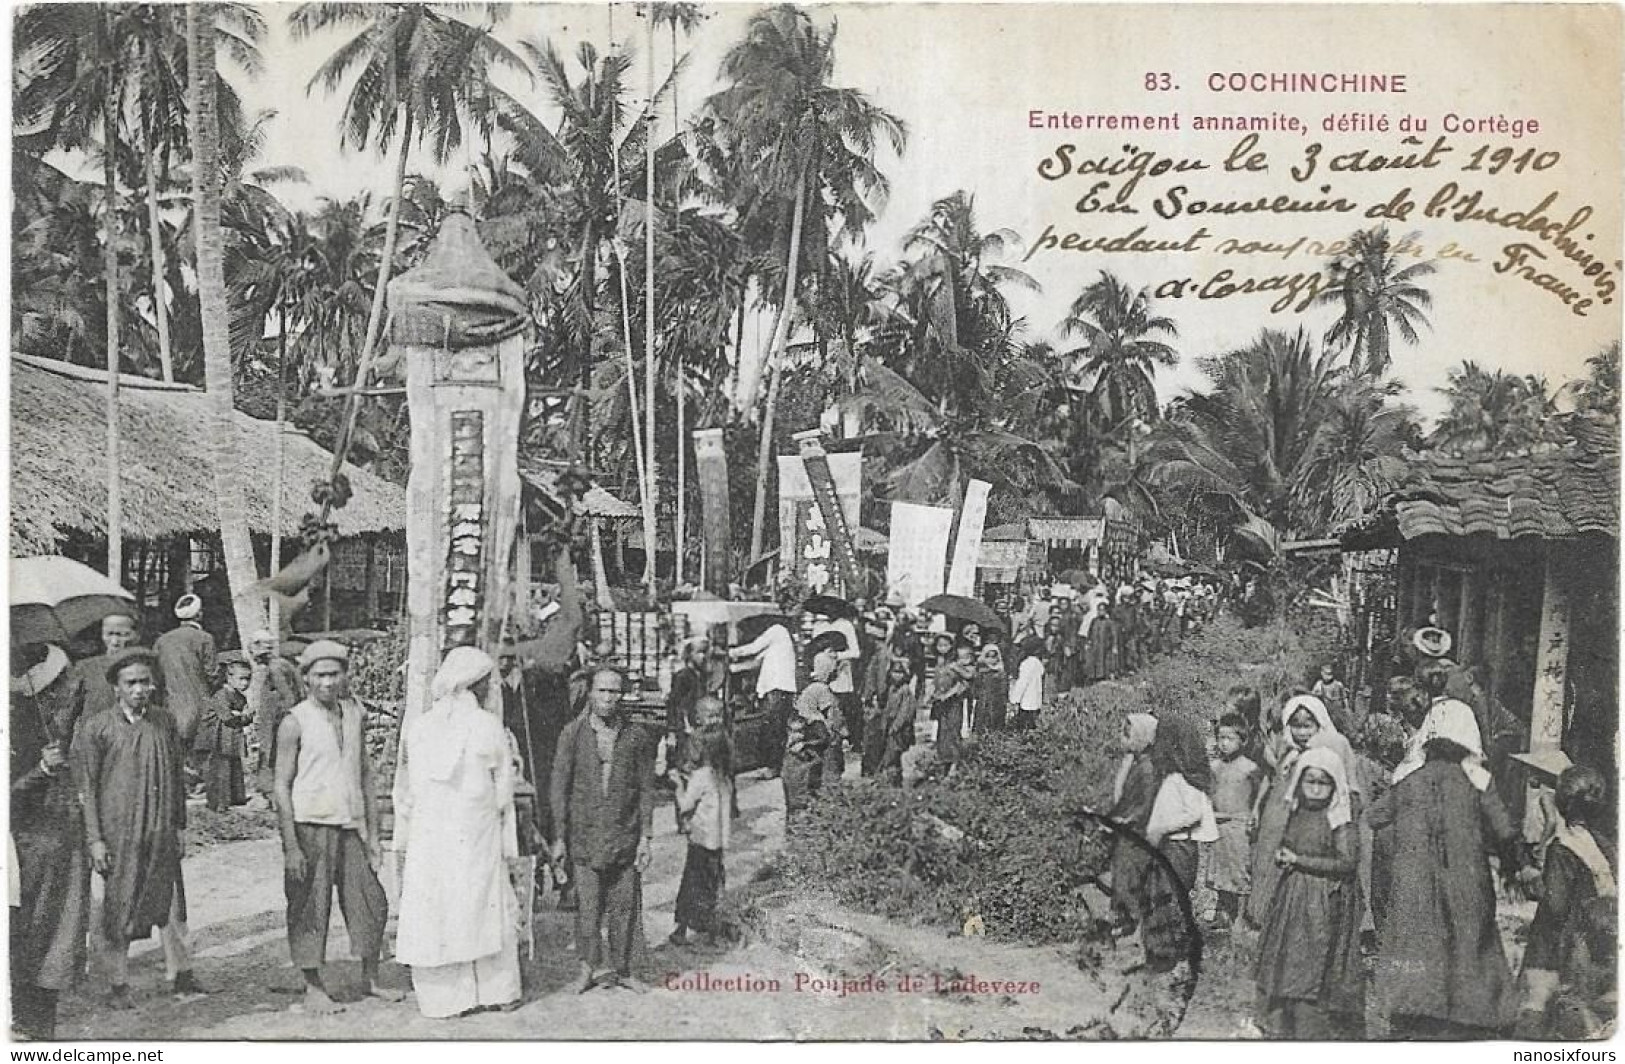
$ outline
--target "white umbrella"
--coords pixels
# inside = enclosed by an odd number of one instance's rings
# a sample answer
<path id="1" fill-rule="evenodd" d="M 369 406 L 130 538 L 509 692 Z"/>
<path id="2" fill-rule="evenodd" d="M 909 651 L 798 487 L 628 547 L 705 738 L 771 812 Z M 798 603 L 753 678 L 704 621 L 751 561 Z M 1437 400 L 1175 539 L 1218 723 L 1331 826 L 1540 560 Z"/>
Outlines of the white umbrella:
<path id="1" fill-rule="evenodd" d="M 61 644 L 114 612 L 134 614 L 134 597 L 109 577 L 79 562 L 61 556 L 38 556 L 10 560 L 10 608 L 11 642 L 16 645 L 45 642 Z"/>

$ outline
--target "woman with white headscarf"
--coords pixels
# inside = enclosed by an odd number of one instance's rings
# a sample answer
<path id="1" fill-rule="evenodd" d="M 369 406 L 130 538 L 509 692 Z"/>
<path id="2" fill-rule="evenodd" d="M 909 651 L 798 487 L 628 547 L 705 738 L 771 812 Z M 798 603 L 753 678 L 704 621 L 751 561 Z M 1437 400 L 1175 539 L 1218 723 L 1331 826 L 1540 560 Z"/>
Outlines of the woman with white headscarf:
<path id="1" fill-rule="evenodd" d="M 518 910 L 506 869 L 506 858 L 518 856 L 513 807 L 514 764 L 501 718 L 483 705 L 495 663 L 489 655 L 471 646 L 450 650 L 433 680 L 431 707 L 405 725 L 394 795 L 395 835 L 406 847 L 399 912 L 397 959 L 410 967 L 420 1013 L 434 1019 L 498 1008 L 519 1001 L 521 990 L 517 951 Z"/>
<path id="2" fill-rule="evenodd" d="M 1516 1003 L 1496 921 L 1496 894 L 1491 878 L 1490 853 L 1500 854 L 1502 873 L 1509 876 L 1526 865 L 1517 832 L 1483 768 L 1481 739 L 1470 705 L 1445 698 L 1434 704 L 1417 737 L 1417 753 L 1395 772 L 1395 787 L 1370 807 L 1369 818 L 1373 829 L 1390 831 L 1393 859 L 1392 893 L 1380 940 L 1375 988 L 1391 1010 L 1393 1035 L 1402 1038 L 1472 1038 L 1489 1036 L 1512 1021 Z"/>

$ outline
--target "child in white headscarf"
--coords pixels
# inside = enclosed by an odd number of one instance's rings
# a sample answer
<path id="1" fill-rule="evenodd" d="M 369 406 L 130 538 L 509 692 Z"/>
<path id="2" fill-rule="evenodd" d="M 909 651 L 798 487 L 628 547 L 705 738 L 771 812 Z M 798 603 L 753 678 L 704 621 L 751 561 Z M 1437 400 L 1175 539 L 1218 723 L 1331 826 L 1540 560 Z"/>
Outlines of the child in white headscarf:
<path id="1" fill-rule="evenodd" d="M 1308 1040 L 1363 1036 L 1364 989 L 1360 955 L 1360 926 L 1363 903 L 1357 877 L 1357 837 L 1352 815 L 1348 774 L 1340 757 L 1328 747 L 1310 747 L 1295 760 L 1289 787 L 1289 818 L 1279 846 L 1271 856 L 1281 870 L 1264 921 L 1255 969 L 1261 1009 L 1260 1024 L 1272 1036 Z"/>
<path id="2" fill-rule="evenodd" d="M 1280 871 L 1274 856 L 1286 826 L 1288 809 L 1293 796 L 1288 784 L 1297 761 L 1309 748 L 1329 749 L 1341 759 L 1355 818 L 1359 816 L 1359 796 L 1361 789 L 1357 774 L 1355 756 L 1347 740 L 1338 731 L 1322 701 L 1313 695 L 1292 696 L 1283 706 L 1280 715 L 1282 731 L 1269 788 L 1259 796 L 1252 864 L 1252 892 L 1248 904 L 1248 917 L 1257 926 L 1263 925 Z"/>

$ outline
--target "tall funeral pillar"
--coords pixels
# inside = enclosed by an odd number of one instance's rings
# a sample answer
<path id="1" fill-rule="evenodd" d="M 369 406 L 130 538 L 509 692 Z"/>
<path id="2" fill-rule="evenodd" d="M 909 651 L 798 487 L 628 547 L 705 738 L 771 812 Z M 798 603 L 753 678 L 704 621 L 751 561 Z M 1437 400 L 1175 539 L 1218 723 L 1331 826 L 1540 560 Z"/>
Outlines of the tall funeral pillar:
<path id="1" fill-rule="evenodd" d="M 483 247 L 470 216 L 459 211 L 448 216 L 424 263 L 390 283 L 391 354 L 404 369 L 411 422 L 411 469 L 408 488 L 408 661 L 404 723 L 429 706 L 431 680 L 446 652 L 458 646 L 477 646 L 494 654 L 511 597 L 511 558 L 522 505 L 517 450 L 525 397 L 523 332 L 529 320 L 522 290 L 502 272 Z"/>

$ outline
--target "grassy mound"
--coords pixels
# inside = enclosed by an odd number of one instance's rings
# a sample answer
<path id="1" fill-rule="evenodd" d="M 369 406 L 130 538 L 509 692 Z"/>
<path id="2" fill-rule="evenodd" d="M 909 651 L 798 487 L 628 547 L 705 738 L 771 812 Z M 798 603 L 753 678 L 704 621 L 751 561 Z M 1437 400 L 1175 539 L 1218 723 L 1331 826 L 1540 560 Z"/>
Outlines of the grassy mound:
<path id="1" fill-rule="evenodd" d="M 1081 807 L 1107 808 L 1118 758 L 1116 744 L 1123 716 L 1131 712 L 1184 713 L 1205 721 L 1217 717 L 1227 688 L 1239 682 L 1257 686 L 1269 705 L 1302 676 L 1309 660 L 1295 637 L 1282 627 L 1247 629 L 1225 618 L 1186 639 L 1176 655 L 1159 658 L 1125 681 L 1100 683 L 1060 697 L 1045 708 L 1033 732 L 997 734 L 969 743 L 954 776 L 902 791 L 870 780 L 850 781 L 826 793 L 791 823 L 783 864 L 783 878 L 799 887 L 827 891 L 844 905 L 893 918 L 920 920 L 958 931 L 970 915 L 979 915 L 989 936 L 1028 943 L 1074 941 L 1089 930 L 1090 911 L 1084 900 L 1109 863 L 1109 843 L 1103 834 L 1074 827 L 1074 812 Z"/>

